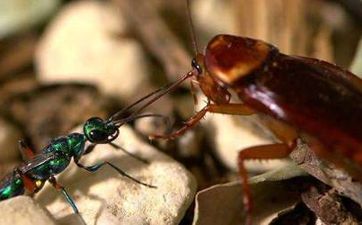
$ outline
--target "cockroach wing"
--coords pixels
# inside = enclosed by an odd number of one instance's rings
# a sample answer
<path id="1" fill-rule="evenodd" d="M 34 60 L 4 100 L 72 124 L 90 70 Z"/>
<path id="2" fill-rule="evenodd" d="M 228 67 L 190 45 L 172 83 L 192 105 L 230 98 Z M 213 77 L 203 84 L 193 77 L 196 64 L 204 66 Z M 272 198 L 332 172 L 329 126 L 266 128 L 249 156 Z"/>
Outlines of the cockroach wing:
<path id="1" fill-rule="evenodd" d="M 263 67 L 244 78 L 240 79 L 232 85 L 233 88 L 244 102 L 258 111 L 272 116 L 277 119 L 284 121 L 292 125 L 298 129 L 311 135 L 319 139 L 328 148 L 336 151 L 362 165 L 362 81 L 353 74 L 334 65 L 323 61 L 309 58 L 289 56 L 284 54 L 276 53 Z"/>

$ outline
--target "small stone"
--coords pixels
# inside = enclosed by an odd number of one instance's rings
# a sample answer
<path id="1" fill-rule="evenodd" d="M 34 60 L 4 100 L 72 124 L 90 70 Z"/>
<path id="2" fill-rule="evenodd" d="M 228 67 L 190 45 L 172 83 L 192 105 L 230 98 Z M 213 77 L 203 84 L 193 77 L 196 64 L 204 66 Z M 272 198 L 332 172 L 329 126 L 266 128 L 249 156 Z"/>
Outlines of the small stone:
<path id="1" fill-rule="evenodd" d="M 362 39 L 360 39 L 359 44 L 350 69 L 351 69 L 351 71 L 357 75 L 357 76 L 362 77 Z"/>
<path id="2" fill-rule="evenodd" d="M 159 133 L 164 133 L 169 128 L 167 127 L 171 125 L 171 121 L 169 117 L 159 118 L 161 117 L 146 117 L 135 121 L 135 129 L 141 133 L 145 135 L 147 135 Z M 153 114 L 151 113 L 145 112 L 142 114 Z M 167 115 L 162 115 L 165 116 Z"/>
<path id="3" fill-rule="evenodd" d="M 17 32 L 22 30 L 29 29 L 29 26 L 33 26 L 43 22 L 47 18 L 55 11 L 59 4 L 60 0 L 15 0 L 17 1 L 9 0 L 2 0 L 0 6 L 0 39 L 13 34 Z"/>
<path id="4" fill-rule="evenodd" d="M 42 207 L 31 198 L 26 196 L 21 196 L 13 198 L 0 202 L 0 212 L 1 210 L 0 224 L 5 225 L 56 225 L 55 221 L 50 215 L 48 211 Z"/>
<path id="5" fill-rule="evenodd" d="M 239 182 L 231 182 L 224 184 L 218 184 L 198 192 L 196 196 L 196 200 L 193 225 L 240 225 L 245 223 L 243 204 L 243 195 L 241 185 Z M 252 216 L 253 224 L 267 225 L 276 215 L 280 211 L 290 207 L 298 201 L 299 201 L 299 194 L 295 191 L 288 190 L 288 185 L 292 184 L 294 180 L 270 181 L 266 180 L 256 183 L 250 183 L 250 187 L 252 192 L 253 202 L 253 211 Z"/>
<path id="6" fill-rule="evenodd" d="M 178 224 L 193 200 L 196 189 L 196 182 L 192 175 L 181 165 L 142 141 L 127 125 L 120 127 L 120 136 L 113 142 L 144 159 L 149 160 L 149 165 L 127 155 L 120 150 L 116 150 L 109 145 L 98 145 L 95 150 L 82 158 L 81 163 L 88 166 L 106 160 L 116 165 L 129 175 L 142 182 L 157 186 L 157 188 L 151 188 L 138 184 L 126 177 L 120 175 L 110 167 L 106 166 L 95 173 L 90 173 L 79 168 L 74 164 L 70 165 L 68 169 L 58 177 L 59 183 L 65 186 L 74 200 L 87 224 L 107 225 L 126 224 L 164 225 Z M 48 183 L 45 188 L 37 195 L 37 199 L 63 224 L 77 224 L 72 209 L 61 194 L 54 190 Z"/>
<path id="7" fill-rule="evenodd" d="M 201 154 L 203 134 L 204 133 L 200 130 L 202 129 L 194 128 L 193 129 L 188 131 L 183 135 L 178 138 L 179 155 L 182 157 L 186 158 L 191 157 L 199 157 Z"/>
<path id="8" fill-rule="evenodd" d="M 222 162 L 228 167 L 234 170 L 237 170 L 237 158 L 239 151 L 249 147 L 273 143 L 275 142 L 272 134 L 260 124 L 260 122 L 256 116 L 237 116 L 217 114 L 207 115 L 205 126 L 211 140 L 216 148 L 216 152 Z M 245 161 L 245 165 L 250 171 L 260 172 L 268 170 L 287 165 L 287 159 L 283 160 L 275 160 L 261 161 L 251 160 Z"/>
<path id="9" fill-rule="evenodd" d="M 98 85 L 105 93 L 123 97 L 125 99 L 130 98 L 141 91 L 149 89 L 148 74 L 145 57 L 141 45 L 135 40 L 130 37 L 127 37 L 125 20 L 121 17 L 121 13 L 112 4 L 101 1 L 79 1 L 69 4 L 61 10 L 59 14 L 46 30 L 37 50 L 36 59 L 36 67 L 39 73 L 39 81 L 48 83 L 59 82 L 76 81 L 93 83 Z"/>
<path id="10" fill-rule="evenodd" d="M 107 111 L 111 106 L 112 100 L 103 95 L 93 86 L 74 83 L 68 83 L 66 84 L 61 84 L 45 85 L 14 96 L 6 100 L 3 104 L 7 106 L 4 111 L 10 115 L 14 121 L 20 125 L 31 140 L 33 149 L 37 152 L 42 148 L 49 143 L 49 140 L 55 137 L 60 136 L 65 134 L 75 126 L 84 122 L 92 116 L 104 117 L 108 113 Z M 17 142 L 20 138 L 12 140 L 12 145 L 17 147 Z M 18 150 L 14 152 L 20 152 Z"/>
<path id="11" fill-rule="evenodd" d="M 204 31 L 208 37 L 208 40 L 203 40 L 207 43 L 215 34 L 232 33 L 238 32 L 238 26 L 240 26 L 240 21 L 238 21 L 236 16 L 238 13 L 238 9 L 232 4 L 232 1 L 217 1 L 201 0 L 192 1 L 193 3 L 191 6 L 193 18 L 196 26 Z M 212 14 L 218 16 L 209 16 Z"/>

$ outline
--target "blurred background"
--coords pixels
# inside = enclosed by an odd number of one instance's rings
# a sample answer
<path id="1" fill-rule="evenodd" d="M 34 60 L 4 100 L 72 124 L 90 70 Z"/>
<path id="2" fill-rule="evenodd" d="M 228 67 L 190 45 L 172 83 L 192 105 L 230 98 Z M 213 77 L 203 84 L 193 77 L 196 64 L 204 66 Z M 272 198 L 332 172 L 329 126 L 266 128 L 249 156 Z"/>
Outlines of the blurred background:
<path id="1" fill-rule="evenodd" d="M 17 148 L 18 140 L 23 139 L 38 151 L 52 138 L 66 134 L 92 116 L 106 117 L 142 96 L 176 79 L 190 69 L 190 62 L 194 54 L 190 37 L 190 26 L 187 17 L 186 1 L 146 0 L 73 1 L 69 0 L 1 0 L 0 5 L 0 177 L 22 161 Z M 211 38 L 217 34 L 224 33 L 250 37 L 263 40 L 277 46 L 283 53 L 306 56 L 322 59 L 354 71 L 356 75 L 362 75 L 362 45 L 358 56 L 358 47 L 362 31 L 362 0 L 191 0 L 191 13 L 199 46 L 203 49 Z M 155 141 L 151 143 L 180 162 L 196 176 L 199 190 L 224 181 L 235 179 L 235 162 L 237 151 L 247 146 L 274 141 L 274 137 L 257 122 L 258 118 L 250 117 L 244 119 L 229 116 L 209 115 L 200 125 L 173 142 Z M 196 110 L 187 84 L 153 105 L 146 111 L 164 114 L 171 117 L 177 127 Z M 161 132 L 165 129 L 160 121 L 144 119 L 131 125 L 147 140 L 147 134 Z M 247 163 L 256 174 L 284 164 L 284 160 L 265 164 Z M 187 215 L 183 222 L 188 225 Z"/>

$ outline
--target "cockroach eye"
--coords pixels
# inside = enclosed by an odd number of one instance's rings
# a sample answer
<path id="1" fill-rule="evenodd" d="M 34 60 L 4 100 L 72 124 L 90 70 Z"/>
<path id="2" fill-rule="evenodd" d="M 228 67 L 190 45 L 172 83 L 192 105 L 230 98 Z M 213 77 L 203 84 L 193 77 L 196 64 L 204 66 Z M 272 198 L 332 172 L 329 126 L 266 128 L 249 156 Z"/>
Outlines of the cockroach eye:
<path id="1" fill-rule="evenodd" d="M 196 59 L 194 58 L 193 57 L 191 64 L 192 67 L 197 70 L 200 75 L 202 73 L 202 69 L 200 65 L 198 64 Z"/>

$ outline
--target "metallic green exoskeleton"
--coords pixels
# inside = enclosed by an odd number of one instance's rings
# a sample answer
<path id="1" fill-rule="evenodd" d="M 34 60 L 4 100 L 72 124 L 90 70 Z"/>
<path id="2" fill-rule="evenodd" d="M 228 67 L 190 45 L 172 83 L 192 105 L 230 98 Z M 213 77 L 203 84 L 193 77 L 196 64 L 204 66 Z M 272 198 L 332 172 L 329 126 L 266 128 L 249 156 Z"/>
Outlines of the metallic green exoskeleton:
<path id="1" fill-rule="evenodd" d="M 4 178 L 0 182 L 0 200 L 11 198 L 26 193 L 24 192 L 35 193 L 41 189 L 46 181 L 49 181 L 57 190 L 62 192 L 68 202 L 72 207 L 74 212 L 79 215 L 83 223 L 85 223 L 78 210 L 73 200 L 64 187 L 57 183 L 55 176 L 63 171 L 70 163 L 72 159 L 77 166 L 90 172 L 95 172 L 103 166 L 108 165 L 122 175 L 138 183 L 151 188 L 156 188 L 154 186 L 141 182 L 130 176 L 113 164 L 107 161 L 100 162 L 94 165 L 86 166 L 79 162 L 82 156 L 91 152 L 97 144 L 109 144 L 115 148 L 121 150 L 140 161 L 147 162 L 147 161 L 128 152 L 124 149 L 116 144 L 112 143 L 119 135 L 119 127 L 134 120 L 146 117 L 156 117 L 167 118 L 158 114 L 138 114 L 148 106 L 176 87 L 188 77 L 184 77 L 173 83 L 171 83 L 145 96 L 134 103 L 112 115 L 109 119 L 105 120 L 95 117 L 88 119 L 83 127 L 83 133 L 74 133 L 53 139 L 48 145 L 43 148 L 40 154 L 36 154 L 27 146 L 21 141 L 19 142 L 25 161 Z M 128 115 L 125 113 L 137 106 L 139 107 Z"/>
<path id="2" fill-rule="evenodd" d="M 107 143 L 114 140 L 118 135 L 118 127 L 111 122 L 105 121 L 99 118 L 91 118 L 84 124 L 84 130 L 85 134 L 77 133 L 72 133 L 66 136 L 56 138 L 50 142 L 47 146 L 43 148 L 41 154 L 35 155 L 22 164 L 12 173 L 5 177 L 0 183 L 0 200 L 10 198 L 24 193 L 26 188 L 24 185 L 23 178 L 25 176 L 31 180 L 39 182 L 43 182 L 60 173 L 70 164 L 72 157 L 77 164 L 81 157 L 85 152 L 85 144 L 87 140 L 94 144 Z"/>
<path id="3" fill-rule="evenodd" d="M 43 148 L 40 154 L 35 155 L 32 150 L 23 144 L 20 146 L 23 153 L 27 158 L 26 161 L 0 181 L 0 200 L 11 198 L 25 193 L 26 191 L 30 193 L 35 193 L 41 189 L 47 180 L 58 190 L 62 192 L 66 199 L 72 207 L 75 213 L 80 214 L 72 198 L 62 186 L 58 184 L 54 176 L 64 171 L 73 159 L 77 166 L 90 172 L 94 172 L 106 164 L 110 166 L 123 176 L 125 176 L 140 184 L 153 188 L 156 187 L 141 182 L 133 178 L 111 163 L 106 161 L 90 166 L 82 165 L 79 161 L 82 156 L 91 152 L 94 148 L 96 144 L 109 144 L 119 136 L 119 127 L 124 124 L 123 120 L 118 120 L 112 119 L 106 120 L 96 117 L 87 120 L 83 127 L 84 134 L 80 133 L 74 133 L 53 139 L 48 145 Z M 124 151 L 126 150 L 114 144 L 112 146 Z M 140 116 L 135 116 L 131 119 L 141 118 L 146 116 L 142 115 Z M 125 122 L 131 121 L 129 117 Z M 86 146 L 87 140 L 90 144 Z M 126 152 L 132 156 L 135 156 L 130 153 Z M 157 115 L 149 115 L 152 116 L 159 116 Z"/>
<path id="4" fill-rule="evenodd" d="M 9 174 L 4 178 L 0 181 L 0 200 L 2 200 L 14 197 L 15 196 L 21 195 L 25 193 L 24 185 L 23 181 L 19 174 L 15 171 L 13 173 Z"/>

